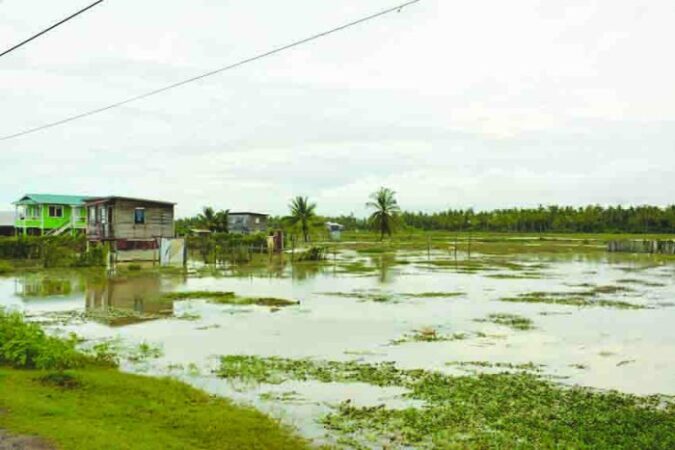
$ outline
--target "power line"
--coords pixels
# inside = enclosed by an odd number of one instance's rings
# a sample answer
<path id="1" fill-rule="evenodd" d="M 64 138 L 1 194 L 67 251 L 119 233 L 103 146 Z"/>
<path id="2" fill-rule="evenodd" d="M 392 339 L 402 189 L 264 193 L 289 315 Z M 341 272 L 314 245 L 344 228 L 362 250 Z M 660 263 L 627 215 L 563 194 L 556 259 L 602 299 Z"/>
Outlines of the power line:
<path id="1" fill-rule="evenodd" d="M 220 68 L 142 94 L 102 107 L 65 118 L 61 120 L 49 123 L 12 134 L 0 137 L 0 141 L 4 141 L 50 128 L 96 114 L 140 100 L 215 75 L 284 51 L 368 21 L 395 11 L 399 11 L 405 7 L 418 2 L 422 0 L 412 0 L 407 2 L 331 29 L 291 43 Z"/>
<path id="2" fill-rule="evenodd" d="M 0 57 L 1 57 L 9 53 L 30 42 L 40 36 L 83 13 L 97 5 L 103 2 L 105 0 L 99 0 L 94 3 L 80 10 L 73 14 L 58 22 L 46 29 L 38 33 L 14 46 L 5 51 L 0 53 Z"/>

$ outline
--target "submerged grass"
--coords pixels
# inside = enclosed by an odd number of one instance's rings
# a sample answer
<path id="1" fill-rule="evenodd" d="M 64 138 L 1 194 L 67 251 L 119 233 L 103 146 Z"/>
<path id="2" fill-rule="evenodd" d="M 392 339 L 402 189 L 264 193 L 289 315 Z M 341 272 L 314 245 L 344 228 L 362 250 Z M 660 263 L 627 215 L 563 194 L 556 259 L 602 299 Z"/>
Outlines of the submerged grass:
<path id="1" fill-rule="evenodd" d="M 226 378 L 243 378 L 255 381 L 280 383 L 286 380 L 316 380 L 324 382 L 363 382 L 379 386 L 398 386 L 408 389 L 406 397 L 424 402 L 424 406 L 390 410 L 384 406 L 358 407 L 348 400 L 322 419 L 324 426 L 340 435 L 342 444 L 357 448 L 379 447 L 486 448 L 640 448 L 669 449 L 675 447 L 675 407 L 671 401 L 658 396 L 640 397 L 611 391 L 601 392 L 579 387 L 566 387 L 525 372 L 492 374 L 480 374 L 476 376 L 451 376 L 423 370 L 403 370 L 390 363 L 364 364 L 348 362 L 282 359 L 239 356 L 223 356 L 218 374 Z M 523 370 L 536 370 L 538 366 L 522 365 Z"/>
<path id="2" fill-rule="evenodd" d="M 619 300 L 611 300 L 595 298 L 598 293 L 620 292 L 613 290 L 616 288 L 601 287 L 590 290 L 578 292 L 546 292 L 538 291 L 520 294 L 514 297 L 503 297 L 499 301 L 510 302 L 537 303 L 542 303 L 583 307 L 589 307 L 593 306 L 614 308 L 621 309 L 645 309 L 649 308 L 648 306 Z"/>
<path id="3" fill-rule="evenodd" d="M 465 333 L 455 333 L 447 335 L 439 333 L 437 330 L 431 327 L 424 327 L 407 334 L 400 338 L 390 342 L 391 345 L 398 345 L 411 342 L 432 342 L 451 341 L 464 340 L 469 336 Z"/>
<path id="4" fill-rule="evenodd" d="M 517 330 L 531 330 L 535 328 L 531 319 L 516 314 L 500 313 L 493 313 L 482 319 L 474 319 L 478 322 L 489 322 L 510 327 L 511 328 Z"/>
<path id="5" fill-rule="evenodd" d="M 188 291 L 184 292 L 175 292 L 164 294 L 161 298 L 169 300 L 204 299 L 214 303 L 233 305 L 255 305 L 273 307 L 280 307 L 300 304 L 298 301 L 269 297 L 249 297 L 237 296 L 234 292 L 212 291 Z"/>

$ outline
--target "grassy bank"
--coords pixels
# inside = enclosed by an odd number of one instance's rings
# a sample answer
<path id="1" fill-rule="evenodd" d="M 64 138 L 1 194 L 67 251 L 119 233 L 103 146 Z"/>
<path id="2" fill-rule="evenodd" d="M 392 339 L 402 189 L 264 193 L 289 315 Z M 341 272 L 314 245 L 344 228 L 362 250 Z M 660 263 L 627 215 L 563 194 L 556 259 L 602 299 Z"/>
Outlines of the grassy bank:
<path id="1" fill-rule="evenodd" d="M 215 398 L 179 382 L 168 379 L 158 379 L 122 373 L 114 369 L 89 367 L 66 372 L 62 375 L 56 375 L 52 372 L 0 368 L 0 407 L 4 412 L 0 417 L 0 427 L 17 434 L 38 435 L 61 449 L 101 449 L 122 448 L 145 449 L 270 449 L 292 449 L 307 448 L 307 444 L 272 419 L 255 410 L 234 405 L 225 399 Z"/>
<path id="2" fill-rule="evenodd" d="M 123 448 L 146 449 L 213 449 L 290 449 L 307 448 L 308 444 L 275 420 L 253 409 L 236 405 L 225 399 L 210 396 L 175 380 L 145 377 L 119 372 L 114 366 L 115 356 L 104 352 L 85 354 L 77 350 L 75 338 L 66 340 L 47 336 L 37 325 L 25 323 L 20 315 L 0 310 L 0 428 L 13 434 L 39 436 L 56 448 L 71 449 L 100 449 Z"/>

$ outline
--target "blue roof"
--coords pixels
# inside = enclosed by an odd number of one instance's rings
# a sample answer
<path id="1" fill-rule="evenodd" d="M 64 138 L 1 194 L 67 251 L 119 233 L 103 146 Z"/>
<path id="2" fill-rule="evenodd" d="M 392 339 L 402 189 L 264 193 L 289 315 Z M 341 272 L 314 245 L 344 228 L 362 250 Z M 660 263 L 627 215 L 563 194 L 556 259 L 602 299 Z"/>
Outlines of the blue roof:
<path id="1" fill-rule="evenodd" d="M 83 205 L 86 200 L 93 197 L 86 196 L 51 194 L 27 194 L 12 204 L 19 205 L 51 204 L 78 206 Z"/>

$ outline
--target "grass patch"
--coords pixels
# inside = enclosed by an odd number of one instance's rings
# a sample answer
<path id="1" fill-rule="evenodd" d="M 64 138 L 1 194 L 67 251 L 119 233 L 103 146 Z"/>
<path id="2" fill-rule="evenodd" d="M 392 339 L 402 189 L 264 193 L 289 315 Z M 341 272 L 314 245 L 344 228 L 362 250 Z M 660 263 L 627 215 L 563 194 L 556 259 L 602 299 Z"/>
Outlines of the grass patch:
<path id="1" fill-rule="evenodd" d="M 389 302 L 393 302 L 396 298 L 394 294 L 385 292 L 381 292 L 376 290 L 377 291 L 363 291 L 341 292 L 325 292 L 317 293 L 320 295 L 357 299 L 361 301 L 369 301 L 383 303 Z"/>
<path id="2" fill-rule="evenodd" d="M 261 382 L 282 382 L 286 380 L 317 380 L 323 382 L 363 382 L 379 386 L 398 386 L 408 389 L 404 397 L 424 402 L 424 406 L 390 410 L 384 406 L 358 407 L 349 401 L 340 404 L 334 412 L 321 419 L 324 426 L 341 436 L 341 442 L 348 447 L 380 447 L 463 448 L 642 448 L 668 449 L 675 447 L 675 405 L 659 396 L 641 397 L 615 392 L 601 392 L 578 387 L 566 387 L 529 373 L 480 374 L 476 376 L 452 376 L 421 370 L 402 370 L 391 363 L 363 364 L 348 362 L 262 358 L 251 356 L 228 356 L 222 358 L 219 375 L 228 378 L 246 378 Z"/>
<path id="3" fill-rule="evenodd" d="M 364 365 L 353 361 L 345 362 L 304 359 L 291 359 L 276 357 L 269 357 L 265 358 L 251 355 L 230 355 L 221 357 L 220 365 L 216 372 L 219 377 L 258 383 L 280 384 L 288 380 L 296 380 L 300 381 L 315 380 L 323 382 L 339 382 L 360 381 L 379 386 L 391 386 L 403 383 L 403 373 L 397 369 L 394 364 L 389 362 L 372 365 Z"/>
<path id="4" fill-rule="evenodd" d="M 595 294 L 589 294 L 590 290 L 578 293 L 540 292 L 534 292 L 526 293 L 513 297 L 502 297 L 500 301 L 508 302 L 541 303 L 585 307 L 592 307 L 592 306 L 622 309 L 644 309 L 648 306 L 631 303 L 624 301 L 600 299 L 594 298 Z"/>
<path id="5" fill-rule="evenodd" d="M 398 345 L 411 342 L 430 342 L 451 341 L 464 340 L 469 336 L 465 333 L 455 333 L 448 335 L 442 334 L 432 327 L 423 327 L 423 328 L 416 330 L 411 333 L 407 334 L 400 338 L 390 342 L 391 345 Z"/>
<path id="6" fill-rule="evenodd" d="M 516 330 L 531 330 L 535 328 L 531 319 L 516 314 L 500 313 L 495 313 L 493 314 L 489 314 L 485 319 L 475 319 L 476 322 L 488 322 L 509 327 Z"/>
<path id="7" fill-rule="evenodd" d="M 90 450 L 116 448 L 151 449 L 207 449 L 274 448 L 285 449 L 308 448 L 308 444 L 274 420 L 250 408 L 237 406 L 224 399 L 217 399 L 177 381 L 138 376 L 120 372 L 114 368 L 108 367 L 113 359 L 111 343 L 98 344 L 91 355 L 75 350 L 76 338 L 60 339 L 46 335 L 38 325 L 24 322 L 21 315 L 0 311 L 0 428 L 15 434 L 40 436 L 58 448 Z M 140 357 L 157 357 L 157 349 L 144 343 L 136 351 Z"/>
<path id="8" fill-rule="evenodd" d="M 411 293 L 405 293 L 401 295 L 412 298 L 447 298 L 460 296 L 465 295 L 465 292 L 461 292 L 433 292 Z"/>
<path id="9" fill-rule="evenodd" d="M 81 369 L 76 371 L 77 387 L 66 389 L 43 381 L 49 374 L 0 368 L 0 407 L 9 412 L 0 416 L 0 426 L 15 433 L 38 435 L 61 448 L 86 450 L 120 448 L 147 449 L 207 449 L 276 448 L 285 449 L 308 448 L 306 443 L 273 420 L 252 409 L 234 405 L 225 399 L 218 399 L 176 381 L 131 375 L 108 369 Z"/>
<path id="10" fill-rule="evenodd" d="M 212 291 L 188 291 L 186 292 L 175 292 L 163 294 L 162 298 L 169 300 L 204 299 L 213 303 L 233 305 L 253 305 L 273 307 L 280 307 L 300 304 L 298 301 L 269 297 L 247 297 L 237 296 L 234 292 Z"/>
<path id="11" fill-rule="evenodd" d="M 454 361 L 446 363 L 446 366 L 465 367 L 493 368 L 502 369 L 522 370 L 526 371 L 541 372 L 543 365 L 532 363 L 534 362 L 522 363 L 500 362 L 476 361 Z"/>

